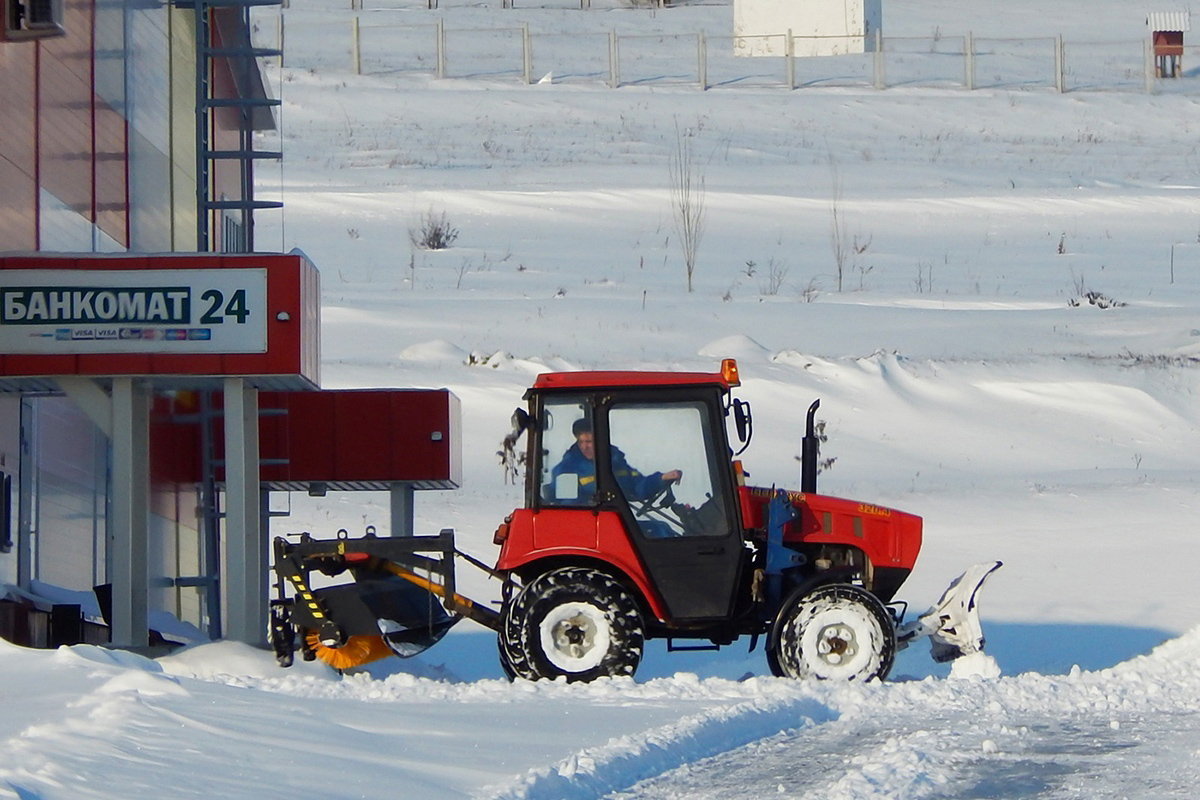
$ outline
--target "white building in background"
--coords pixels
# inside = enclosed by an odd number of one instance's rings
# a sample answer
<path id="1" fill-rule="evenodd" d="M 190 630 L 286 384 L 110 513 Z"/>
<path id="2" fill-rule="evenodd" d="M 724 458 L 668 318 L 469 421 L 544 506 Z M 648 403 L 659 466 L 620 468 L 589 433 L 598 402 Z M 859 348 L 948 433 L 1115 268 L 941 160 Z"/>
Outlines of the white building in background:
<path id="1" fill-rule="evenodd" d="M 734 40 L 735 56 L 787 56 L 787 34 L 791 31 L 795 57 L 826 56 L 870 52 L 875 49 L 876 32 L 882 30 L 882 0 L 734 0 Z"/>

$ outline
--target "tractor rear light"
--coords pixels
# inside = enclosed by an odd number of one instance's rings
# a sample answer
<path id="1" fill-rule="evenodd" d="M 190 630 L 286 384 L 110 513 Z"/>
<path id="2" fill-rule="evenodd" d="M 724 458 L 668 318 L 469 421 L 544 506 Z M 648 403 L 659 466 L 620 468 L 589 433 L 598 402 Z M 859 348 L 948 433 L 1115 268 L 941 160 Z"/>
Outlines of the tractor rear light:
<path id="1" fill-rule="evenodd" d="M 721 370 L 722 377 L 729 386 L 739 386 L 740 382 L 737 364 L 735 359 L 731 358 L 722 359 Z"/>
<path id="2" fill-rule="evenodd" d="M 499 525 L 494 534 L 493 541 L 495 545 L 502 545 L 508 538 L 511 519 L 511 514 Z"/>

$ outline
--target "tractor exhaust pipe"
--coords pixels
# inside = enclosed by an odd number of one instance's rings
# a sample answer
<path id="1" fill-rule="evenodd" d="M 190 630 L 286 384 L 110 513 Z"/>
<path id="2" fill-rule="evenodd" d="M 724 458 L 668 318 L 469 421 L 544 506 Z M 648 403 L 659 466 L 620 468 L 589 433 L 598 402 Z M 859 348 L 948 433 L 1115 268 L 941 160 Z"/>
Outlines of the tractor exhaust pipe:
<path id="1" fill-rule="evenodd" d="M 818 467 L 820 443 L 815 431 L 815 415 L 820 405 L 820 400 L 816 399 L 810 406 L 807 412 L 805 435 L 802 442 L 801 462 L 802 466 L 801 483 L 801 491 L 805 493 L 816 493 Z"/>

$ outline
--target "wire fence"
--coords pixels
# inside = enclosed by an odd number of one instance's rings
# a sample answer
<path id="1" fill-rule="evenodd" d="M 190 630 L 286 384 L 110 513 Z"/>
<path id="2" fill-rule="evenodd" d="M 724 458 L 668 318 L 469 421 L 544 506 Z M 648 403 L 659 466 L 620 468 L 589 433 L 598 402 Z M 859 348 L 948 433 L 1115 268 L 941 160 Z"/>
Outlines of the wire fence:
<path id="1" fill-rule="evenodd" d="M 1030 38 L 998 38 L 973 36 L 889 37 L 877 31 L 873 37 L 836 37 L 856 52 L 827 56 L 804 56 L 821 44 L 816 37 L 794 36 L 789 30 L 765 36 L 710 35 L 704 32 L 644 34 L 592 29 L 578 32 L 534 32 L 527 21 L 503 27 L 451 27 L 440 14 L 425 22 L 380 22 L 377 15 L 350 14 L 344 25 L 291 20 L 285 11 L 276 18 L 273 45 L 282 50 L 288 31 L 320 46 L 287 49 L 288 67 L 313 69 L 336 67 L 367 75 L 423 73 L 439 78 L 507 80 L 528 84 L 540 81 L 602 83 L 612 88 L 634 85 L 693 85 L 702 90 L 722 87 L 773 86 L 791 89 L 820 86 L 933 87 L 975 89 L 1047 89 L 1059 92 L 1110 90 L 1200 94 L 1200 68 L 1182 72 L 1179 78 L 1159 78 L 1150 41 L 1065 42 L 1061 36 Z M 1200 63 L 1200 47 L 1185 47 L 1181 63 Z M 778 53 L 754 56 L 737 55 L 749 51 Z"/>

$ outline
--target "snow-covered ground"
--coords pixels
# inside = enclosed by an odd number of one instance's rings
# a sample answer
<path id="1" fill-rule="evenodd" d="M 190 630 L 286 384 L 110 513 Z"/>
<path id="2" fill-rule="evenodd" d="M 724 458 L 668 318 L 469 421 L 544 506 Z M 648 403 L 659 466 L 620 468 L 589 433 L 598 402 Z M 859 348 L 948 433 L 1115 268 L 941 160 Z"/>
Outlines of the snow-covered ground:
<path id="1" fill-rule="evenodd" d="M 803 408 L 819 396 L 835 465 L 821 477 L 821 491 L 904 509 L 925 517 L 925 547 L 902 596 L 920 611 L 970 562 L 1004 560 L 981 597 L 989 654 L 951 669 L 906 650 L 886 685 L 806 685 L 771 678 L 762 655 L 741 642 L 718 653 L 670 653 L 653 641 L 636 679 L 567 686 L 503 681 L 490 634 L 464 623 L 427 654 L 343 677 L 311 664 L 280 670 L 268 655 L 231 643 L 204 644 L 156 661 L 84 647 L 35 653 L 0 644 L 0 796 L 50 798 L 153 796 L 652 798 L 1194 797 L 1200 764 L 1200 607 L 1194 591 L 1200 509 L 1200 226 L 1196 96 L 1189 76 L 1165 92 L 962 89 L 949 86 L 830 87 L 631 85 L 609 90 L 601 77 L 524 86 L 510 75 L 435 80 L 426 72 L 351 74 L 347 8 L 297 0 L 286 13 L 289 66 L 269 72 L 282 99 L 283 166 L 260 169 L 260 197 L 283 194 L 285 216 L 259 215 L 260 249 L 303 248 L 323 273 L 323 386 L 448 386 L 463 400 L 465 488 L 417 496 L 417 529 L 456 528 L 462 548 L 488 561 L 495 524 L 521 500 L 494 456 L 524 389 L 540 370 L 586 368 L 714 370 L 721 356 L 738 357 L 757 432 L 744 459 L 754 484 L 796 485 Z M 1062 3 L 894 0 L 884 10 L 890 36 L 1046 36 L 1082 42 L 1141 41 L 1145 10 L 1119 0 Z M 729 5 L 656 10 L 462 9 L 364 12 L 366 20 L 483 28 L 529 23 L 531 31 L 727 30 Z M 683 136 L 705 181 L 706 225 L 689 294 L 668 187 L 669 161 Z M 387 497 L 275 498 L 292 511 L 273 531 L 387 528 Z M 409 235 L 432 210 L 459 231 L 448 251 L 414 250 Z M 467 573 L 465 593 L 490 600 L 497 587 Z M 1104 309 L 1086 300 L 1088 291 L 1120 304 Z M 366 41 L 386 51 L 384 26 Z"/>

